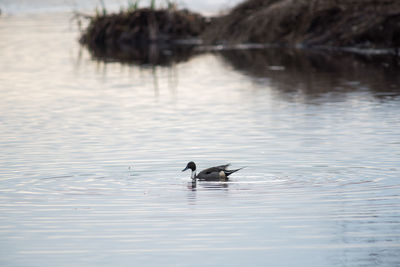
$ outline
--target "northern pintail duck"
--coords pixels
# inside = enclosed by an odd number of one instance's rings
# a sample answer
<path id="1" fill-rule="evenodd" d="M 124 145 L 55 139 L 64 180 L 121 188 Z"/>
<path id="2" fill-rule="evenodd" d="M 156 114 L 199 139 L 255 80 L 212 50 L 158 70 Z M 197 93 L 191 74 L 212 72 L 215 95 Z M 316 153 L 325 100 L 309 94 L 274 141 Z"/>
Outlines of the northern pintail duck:
<path id="1" fill-rule="evenodd" d="M 192 161 L 190 161 L 187 165 L 181 172 L 191 169 L 191 176 L 192 180 L 196 180 L 196 179 L 204 181 L 224 181 L 228 180 L 228 176 L 233 173 L 243 168 L 241 168 L 233 170 L 227 170 L 227 167 L 231 164 L 222 165 L 209 168 L 206 169 L 196 174 L 196 164 Z"/>

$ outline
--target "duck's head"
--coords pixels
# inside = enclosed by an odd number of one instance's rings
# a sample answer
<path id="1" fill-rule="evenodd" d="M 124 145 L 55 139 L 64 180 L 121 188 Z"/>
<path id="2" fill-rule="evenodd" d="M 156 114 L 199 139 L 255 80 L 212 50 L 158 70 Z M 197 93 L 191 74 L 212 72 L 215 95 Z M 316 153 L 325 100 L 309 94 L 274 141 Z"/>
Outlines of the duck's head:
<path id="1" fill-rule="evenodd" d="M 182 172 L 187 170 L 190 169 L 192 170 L 192 172 L 196 171 L 196 166 L 194 162 L 193 161 L 189 161 L 191 162 L 188 162 L 186 167 L 182 170 Z"/>

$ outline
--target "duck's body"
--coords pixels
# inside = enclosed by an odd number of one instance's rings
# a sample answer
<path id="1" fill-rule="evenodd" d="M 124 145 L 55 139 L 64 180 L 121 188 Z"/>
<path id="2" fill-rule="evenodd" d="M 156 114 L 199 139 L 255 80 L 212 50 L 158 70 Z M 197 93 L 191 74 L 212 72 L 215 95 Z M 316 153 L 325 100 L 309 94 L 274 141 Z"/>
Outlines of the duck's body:
<path id="1" fill-rule="evenodd" d="M 186 171 L 187 169 L 191 169 L 192 171 L 191 178 L 194 180 L 199 179 L 197 180 L 206 181 L 224 181 L 228 180 L 228 176 L 233 173 L 243 168 L 241 168 L 233 170 L 227 170 L 227 167 L 231 164 L 222 165 L 209 168 L 203 170 L 197 174 L 196 173 L 196 167 L 195 163 L 191 161 L 187 164 L 186 168 L 181 171 Z"/>

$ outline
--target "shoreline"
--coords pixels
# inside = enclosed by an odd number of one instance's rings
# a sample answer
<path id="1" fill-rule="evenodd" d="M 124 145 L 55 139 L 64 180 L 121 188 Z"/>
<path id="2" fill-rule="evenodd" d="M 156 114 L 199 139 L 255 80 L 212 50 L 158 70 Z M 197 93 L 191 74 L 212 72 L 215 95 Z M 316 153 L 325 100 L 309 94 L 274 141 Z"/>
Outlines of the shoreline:
<path id="1" fill-rule="evenodd" d="M 382 54 L 400 56 L 400 4 L 393 0 L 385 0 L 378 4 L 372 0 L 353 0 L 351 4 L 343 0 L 315 0 L 311 1 L 303 0 L 247 0 L 231 9 L 227 14 L 213 17 L 206 17 L 185 9 L 178 9 L 174 6 L 162 9 L 141 8 L 109 14 L 103 13 L 89 18 L 89 25 L 82 33 L 80 42 L 91 50 L 133 50 L 138 47 L 142 50 L 149 46 L 162 50 L 171 50 L 171 47 L 193 47 L 197 50 L 240 49 L 255 47 L 263 48 L 272 47 L 290 47 L 298 49 L 336 51 L 368 55 L 378 55 Z"/>

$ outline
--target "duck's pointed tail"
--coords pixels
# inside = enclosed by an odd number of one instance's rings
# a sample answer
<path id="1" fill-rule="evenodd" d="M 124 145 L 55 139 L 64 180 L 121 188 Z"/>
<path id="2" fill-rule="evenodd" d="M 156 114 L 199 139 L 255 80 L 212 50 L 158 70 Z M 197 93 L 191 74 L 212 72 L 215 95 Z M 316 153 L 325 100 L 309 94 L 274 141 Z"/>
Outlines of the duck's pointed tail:
<path id="1" fill-rule="evenodd" d="M 226 170 L 224 171 L 226 176 L 230 176 L 229 175 L 242 169 L 246 167 L 240 167 L 242 168 L 231 170 Z"/>

